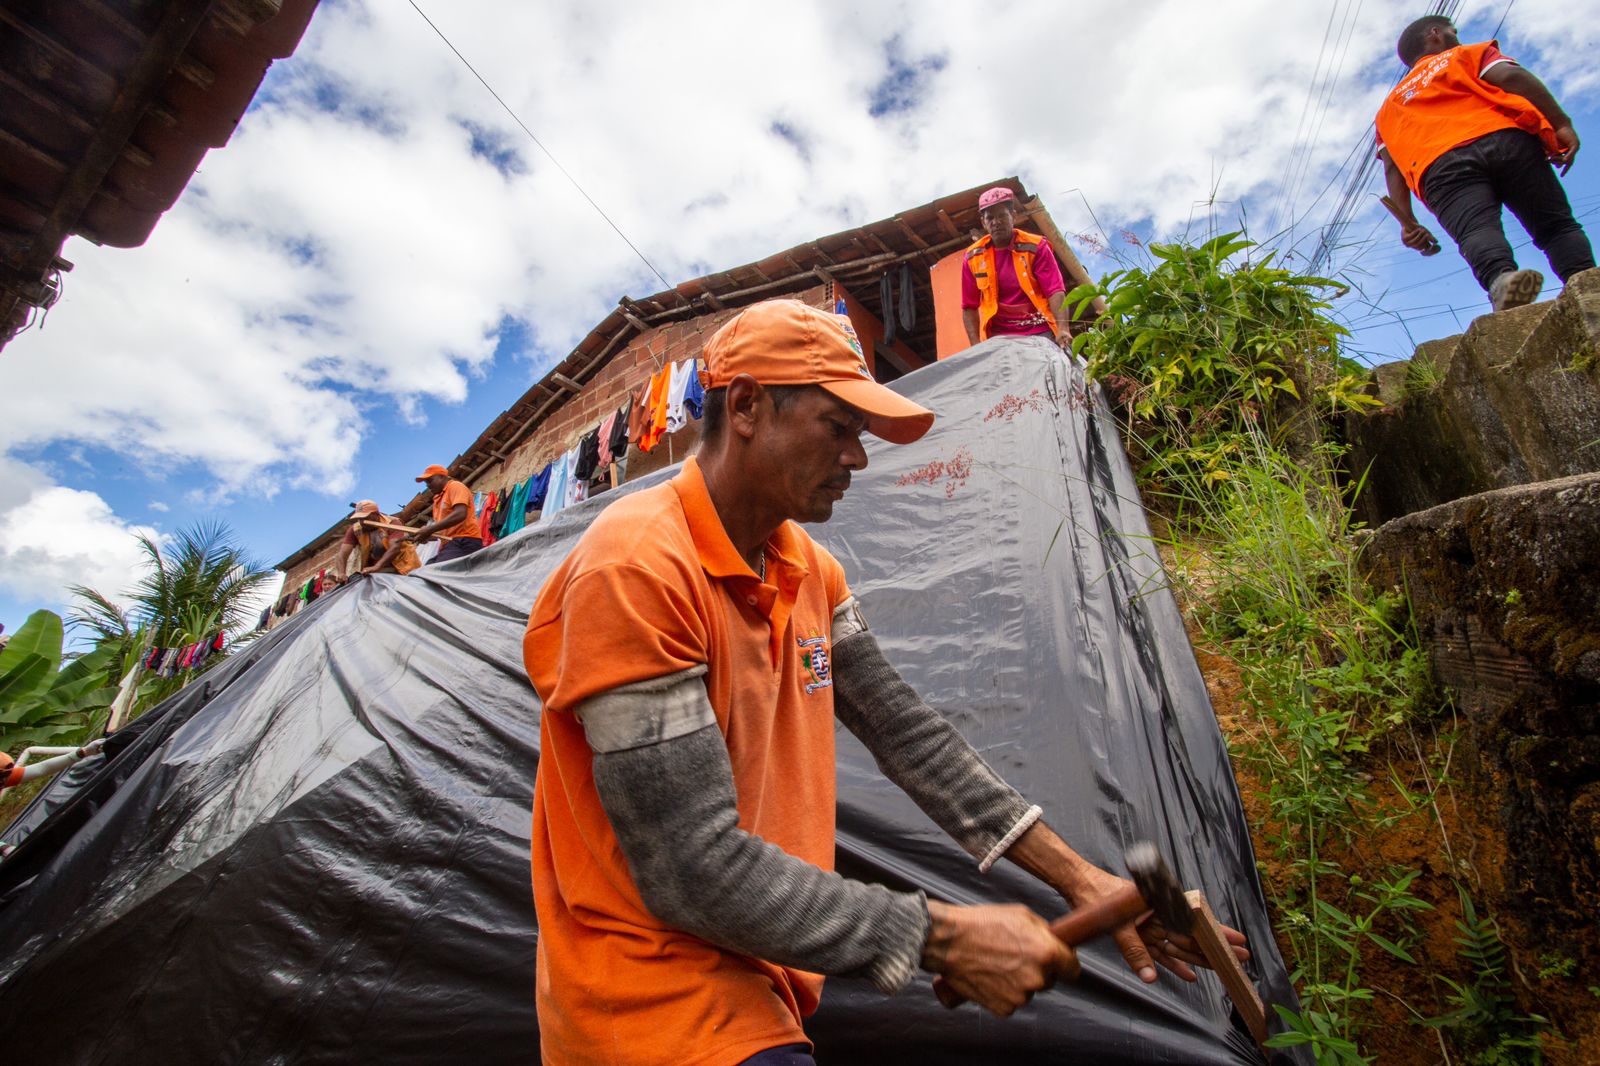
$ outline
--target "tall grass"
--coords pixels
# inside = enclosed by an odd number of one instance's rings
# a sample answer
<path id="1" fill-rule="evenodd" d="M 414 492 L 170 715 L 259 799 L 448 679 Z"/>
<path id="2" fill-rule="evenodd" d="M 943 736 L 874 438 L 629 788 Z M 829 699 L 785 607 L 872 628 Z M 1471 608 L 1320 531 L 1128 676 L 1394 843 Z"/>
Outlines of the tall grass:
<path id="1" fill-rule="evenodd" d="M 1430 906 L 1412 892 L 1417 870 L 1350 871 L 1331 857 L 1330 840 L 1342 845 L 1366 830 L 1375 806 L 1363 762 L 1378 738 L 1432 711 L 1435 702 L 1427 666 L 1400 598 L 1370 589 L 1357 568 L 1358 537 L 1334 470 L 1338 452 L 1326 444 L 1295 460 L 1276 447 L 1258 426 L 1241 432 L 1224 477 L 1196 478 L 1190 465 L 1168 469 L 1155 462 L 1172 527 L 1173 573 L 1207 643 L 1235 666 L 1240 681 L 1245 730 L 1233 738 L 1235 753 L 1264 786 L 1269 815 L 1261 840 L 1290 876 L 1271 886 L 1280 927 L 1291 947 L 1304 1009 L 1284 1014 L 1289 1031 L 1275 1038 L 1276 1045 L 1309 1044 L 1321 1063 L 1365 1063 L 1359 1044 L 1363 1006 L 1373 995 L 1361 980 L 1362 962 L 1374 950 L 1414 964 L 1410 946 L 1418 934 L 1410 919 Z"/>

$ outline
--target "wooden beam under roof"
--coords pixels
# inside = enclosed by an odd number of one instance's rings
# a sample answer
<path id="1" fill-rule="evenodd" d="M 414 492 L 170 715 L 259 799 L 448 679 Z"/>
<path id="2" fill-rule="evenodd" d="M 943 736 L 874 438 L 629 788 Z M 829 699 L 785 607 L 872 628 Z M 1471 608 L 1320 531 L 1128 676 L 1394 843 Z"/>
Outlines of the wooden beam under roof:
<path id="1" fill-rule="evenodd" d="M 6 5 L 0 4 L 0 24 L 7 24 L 30 41 L 56 58 L 80 69 L 114 90 L 116 86 L 116 78 L 87 57 L 79 54 L 9 9 Z"/>
<path id="2" fill-rule="evenodd" d="M 904 234 L 919 248 L 927 248 L 930 244 L 901 216 L 896 216 L 894 220 Z"/>
<path id="3" fill-rule="evenodd" d="M 41 91 L 38 87 L 26 80 L 16 77 L 13 72 L 0 68 L 0 85 L 24 97 L 33 105 L 82 133 L 92 132 L 94 125 L 75 109 L 49 94 Z"/>
<path id="4" fill-rule="evenodd" d="M 103 180 L 127 145 L 142 116 L 146 100 L 154 96 L 201 25 L 215 0 L 170 0 L 145 47 L 123 81 L 113 103 L 103 115 L 75 165 L 70 168 L 28 254 L 12 265 L 23 272 L 38 275 L 80 220 L 89 203 L 101 189 Z M 103 80 L 111 77 L 87 60 L 73 55 L 76 64 L 94 70 Z M 16 26 L 17 20 L 13 14 L 0 7 L 0 20 Z M 45 37 L 24 23 L 23 29 L 32 39 Z"/>

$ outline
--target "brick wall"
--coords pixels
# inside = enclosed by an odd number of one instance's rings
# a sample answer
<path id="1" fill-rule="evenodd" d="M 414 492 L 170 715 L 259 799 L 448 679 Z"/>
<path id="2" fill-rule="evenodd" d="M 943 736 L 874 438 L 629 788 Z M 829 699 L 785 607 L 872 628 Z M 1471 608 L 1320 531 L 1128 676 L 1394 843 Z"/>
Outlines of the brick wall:
<path id="1" fill-rule="evenodd" d="M 706 341 L 740 309 L 734 308 L 659 327 L 635 336 L 585 384 L 583 390 L 555 411 L 501 461 L 485 468 L 467 483 L 474 492 L 497 491 L 523 481 L 569 449 L 613 411 L 618 409 L 626 397 L 636 393 L 661 366 L 700 356 Z M 682 460 L 693 451 L 700 438 L 700 421 L 692 420 L 682 431 L 665 436 L 650 453 L 631 448 L 625 469 L 630 480 Z M 331 533 L 313 554 L 290 569 L 283 589 L 296 589 L 320 569 L 333 566 L 339 537 Z M 830 286 L 819 284 L 794 296 L 813 306 L 832 310 Z M 375 487 L 363 494 L 380 498 L 389 494 Z"/>
<path id="2" fill-rule="evenodd" d="M 636 393 L 661 366 L 700 356 L 706 341 L 739 309 L 730 309 L 655 328 L 634 337 L 586 384 L 582 392 L 553 413 L 529 438 L 519 443 L 506 459 L 485 469 L 468 484 L 476 492 L 486 492 L 515 485 L 567 451 L 614 410 L 618 409 L 626 397 Z M 700 437 L 698 421 L 692 421 L 684 430 L 664 438 L 650 454 L 631 449 L 626 473 L 630 479 L 677 461 L 690 453 Z M 827 286 L 818 285 L 798 294 L 797 298 L 818 307 L 830 306 Z"/>

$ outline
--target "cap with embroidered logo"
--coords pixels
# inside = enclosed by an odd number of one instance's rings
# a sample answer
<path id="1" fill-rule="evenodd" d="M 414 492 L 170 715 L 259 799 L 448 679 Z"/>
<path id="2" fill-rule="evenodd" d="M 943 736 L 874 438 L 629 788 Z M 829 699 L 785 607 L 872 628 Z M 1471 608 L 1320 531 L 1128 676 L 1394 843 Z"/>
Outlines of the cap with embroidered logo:
<path id="1" fill-rule="evenodd" d="M 764 385 L 818 385 L 865 416 L 869 432 L 893 443 L 907 444 L 921 437 L 933 425 L 934 413 L 878 383 L 869 370 L 860 343 L 848 319 L 792 299 L 776 299 L 754 304 L 725 323 L 704 346 L 706 365 L 704 384 L 707 389 L 726 387 L 739 374 L 748 374 Z"/>

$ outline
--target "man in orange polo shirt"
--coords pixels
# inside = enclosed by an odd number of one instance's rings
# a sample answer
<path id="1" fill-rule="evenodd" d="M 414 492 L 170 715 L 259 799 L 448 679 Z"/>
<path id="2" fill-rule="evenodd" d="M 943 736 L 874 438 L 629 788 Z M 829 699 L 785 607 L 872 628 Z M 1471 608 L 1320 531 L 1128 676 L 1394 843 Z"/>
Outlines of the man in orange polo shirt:
<path id="1" fill-rule="evenodd" d="M 1387 188 L 1406 246 L 1425 251 L 1438 244 L 1432 234 L 1417 222 L 1410 203 L 1414 191 L 1452 237 L 1497 311 L 1531 302 L 1543 289 L 1542 273 L 1518 268 L 1502 227 L 1501 206 L 1510 207 L 1563 281 L 1595 264 L 1590 242 L 1575 218 L 1552 163 L 1565 174 L 1575 160 L 1580 141 L 1571 120 L 1540 80 L 1500 52 L 1496 41 L 1462 45 L 1450 18 L 1432 14 L 1410 23 L 1398 41 L 1398 55 L 1411 70 L 1387 96 L 1377 115 L 1378 153 L 1384 164 Z"/>
<path id="2" fill-rule="evenodd" d="M 825 974 L 863 976 L 887 993 L 904 988 L 919 967 L 944 975 L 954 990 L 1003 1016 L 1079 965 L 1039 916 L 1021 906 L 959 907 L 834 874 L 835 717 L 857 736 L 894 780 L 985 869 L 1005 856 L 1082 906 L 1124 883 L 1080 858 L 884 660 L 836 560 L 797 523 L 826 521 L 865 461 L 861 431 L 903 444 L 922 436 L 935 416 L 873 381 L 847 320 L 789 299 L 757 304 L 729 321 L 705 346 L 707 388 L 702 448 L 672 480 L 621 499 L 602 512 L 542 588 L 524 637 L 525 664 L 543 704 L 532 832 L 532 875 L 539 927 L 536 985 L 543 1060 L 549 1066 L 632 1064 L 723 1066 L 812 1062 L 802 1023 L 818 1006 Z M 1116 934 L 1129 965 L 1146 981 L 1157 980 L 1152 958 L 1193 980 L 1194 943 L 1146 925 Z"/>
<path id="3" fill-rule="evenodd" d="M 432 495 L 432 520 L 406 538 L 414 543 L 422 543 L 435 537 L 443 542 L 429 565 L 469 555 L 481 549 L 484 545 L 473 508 L 473 493 L 461 482 L 451 478 L 445 466 L 429 465 L 415 480 L 424 483 Z"/>

